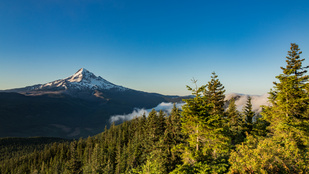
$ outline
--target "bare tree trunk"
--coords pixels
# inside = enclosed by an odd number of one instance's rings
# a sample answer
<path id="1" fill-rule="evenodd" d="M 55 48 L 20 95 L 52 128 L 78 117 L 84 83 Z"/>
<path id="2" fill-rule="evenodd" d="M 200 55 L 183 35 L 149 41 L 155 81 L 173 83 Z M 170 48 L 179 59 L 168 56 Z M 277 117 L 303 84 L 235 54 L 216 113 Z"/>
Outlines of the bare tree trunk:
<path id="1" fill-rule="evenodd" d="M 196 146 L 196 151 L 200 150 L 199 149 L 199 144 L 198 146 L 199 141 L 199 137 L 198 132 L 199 134 L 198 127 L 199 125 L 197 123 L 196 135 L 197 133 Z"/>

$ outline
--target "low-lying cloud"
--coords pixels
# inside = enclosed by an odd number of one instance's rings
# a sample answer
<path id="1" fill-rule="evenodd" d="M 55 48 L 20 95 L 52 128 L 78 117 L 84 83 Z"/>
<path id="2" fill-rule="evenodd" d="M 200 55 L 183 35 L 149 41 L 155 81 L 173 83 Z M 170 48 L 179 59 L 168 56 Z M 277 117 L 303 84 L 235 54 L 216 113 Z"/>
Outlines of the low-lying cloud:
<path id="1" fill-rule="evenodd" d="M 157 110 L 158 111 L 162 110 L 168 114 L 170 114 L 172 110 L 173 106 L 173 103 L 169 102 L 170 103 L 163 102 L 153 108 L 148 109 L 142 108 L 135 108 L 132 113 L 120 115 L 117 115 L 111 116 L 110 120 L 111 124 L 113 122 L 120 122 L 133 119 L 134 118 L 141 116 L 145 114 L 147 118 L 149 113 L 153 109 Z M 251 95 L 252 109 L 255 112 L 261 112 L 262 110 L 261 105 L 269 105 L 268 100 L 268 94 L 263 94 L 265 95 Z M 232 93 L 226 95 L 225 100 L 229 100 L 233 97 L 239 96 L 235 102 L 236 106 L 237 106 L 237 110 L 241 112 L 247 101 L 248 95 Z M 180 109 L 186 103 L 176 103 L 176 107 Z"/>
<path id="2" fill-rule="evenodd" d="M 147 109 L 141 108 L 143 109 L 137 108 L 135 108 L 132 113 L 121 115 L 117 115 L 111 116 L 110 121 L 110 122 L 114 122 L 130 120 L 136 117 L 143 116 L 141 115 L 145 114 L 147 118 L 150 111 L 151 112 L 152 109 L 156 109 L 154 110 L 159 111 L 161 110 L 167 113 L 168 114 L 170 114 L 172 110 L 174 104 L 170 102 L 166 103 L 167 102 L 163 102 L 153 108 Z M 176 107 L 180 109 L 181 109 L 182 105 L 184 105 L 184 103 L 176 103 Z"/>
<path id="3" fill-rule="evenodd" d="M 262 95 L 250 95 L 251 97 L 252 109 L 255 112 L 261 112 L 262 110 L 261 105 L 269 105 L 268 100 L 268 98 L 269 94 L 266 94 Z M 239 94 L 233 93 L 226 95 L 225 100 L 229 100 L 233 97 L 239 96 L 239 97 L 235 102 L 238 111 L 242 111 L 244 106 L 246 105 L 247 100 L 249 96 L 249 95 Z"/>

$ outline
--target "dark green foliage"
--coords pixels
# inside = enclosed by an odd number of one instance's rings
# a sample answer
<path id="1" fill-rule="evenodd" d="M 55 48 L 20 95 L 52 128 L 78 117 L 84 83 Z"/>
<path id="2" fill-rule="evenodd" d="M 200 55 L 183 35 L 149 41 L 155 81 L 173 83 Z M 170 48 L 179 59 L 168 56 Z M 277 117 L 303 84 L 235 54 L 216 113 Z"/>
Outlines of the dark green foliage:
<path id="1" fill-rule="evenodd" d="M 242 117 L 241 113 L 237 110 L 234 97 L 230 101 L 229 106 L 226 113 L 227 115 L 227 124 L 229 131 L 229 132 L 232 142 L 233 147 L 234 145 L 239 144 L 244 141 L 245 135 L 244 130 L 245 132 L 245 125 L 244 120 Z"/>
<path id="2" fill-rule="evenodd" d="M 249 133 L 251 133 L 253 129 L 253 119 L 255 115 L 256 114 L 252 111 L 252 107 L 251 98 L 249 95 L 245 106 L 244 107 L 243 111 L 246 127 L 246 131 Z"/>
<path id="3" fill-rule="evenodd" d="M 148 145 L 151 145 L 156 143 L 159 139 L 158 135 L 163 133 L 161 130 L 165 128 L 160 126 L 162 126 L 161 120 L 162 121 L 159 117 L 156 111 L 153 109 L 149 114 L 146 125 L 147 125 L 146 129 L 149 140 Z"/>
<path id="4" fill-rule="evenodd" d="M 70 173 L 74 174 L 78 174 L 82 173 L 82 168 L 81 170 L 82 165 L 79 155 L 80 154 L 82 153 L 79 151 L 79 154 L 78 151 L 79 150 L 81 150 L 80 148 L 78 149 L 77 146 L 78 146 L 76 141 L 73 141 L 70 146 L 70 157 L 68 162 L 67 163 L 67 167 Z M 80 143 L 79 144 L 80 146 Z"/>
<path id="5" fill-rule="evenodd" d="M 205 87 L 207 88 L 203 91 L 203 92 L 207 102 L 211 105 L 212 105 L 212 109 L 211 114 L 214 114 L 223 115 L 224 109 L 224 107 L 223 107 L 225 103 L 224 101 L 225 95 L 224 96 L 225 91 L 224 87 L 219 80 L 218 77 L 215 72 L 213 72 L 211 77 L 211 81 L 209 81 Z"/>
<path id="6" fill-rule="evenodd" d="M 49 145 L 56 142 L 60 143 L 63 142 L 69 141 L 70 140 L 60 138 L 44 137 L 35 137 L 31 138 L 0 138 L 0 161 L 7 159 L 13 158 L 17 156 L 26 155 L 31 153 L 35 151 L 39 151 L 44 149 L 46 145 Z"/>
<path id="7" fill-rule="evenodd" d="M 162 138 L 161 143 L 163 146 L 162 153 L 163 151 L 163 157 L 164 163 L 163 161 L 164 167 L 165 167 L 167 172 L 171 172 L 175 169 L 176 165 L 181 164 L 181 153 L 175 151 L 176 145 L 181 143 L 184 141 L 184 137 L 182 132 L 181 131 L 181 122 L 180 118 L 181 118 L 179 109 L 177 109 L 175 103 L 174 105 L 171 114 L 167 119 L 166 122 L 166 128 L 165 130 L 163 140 Z"/>

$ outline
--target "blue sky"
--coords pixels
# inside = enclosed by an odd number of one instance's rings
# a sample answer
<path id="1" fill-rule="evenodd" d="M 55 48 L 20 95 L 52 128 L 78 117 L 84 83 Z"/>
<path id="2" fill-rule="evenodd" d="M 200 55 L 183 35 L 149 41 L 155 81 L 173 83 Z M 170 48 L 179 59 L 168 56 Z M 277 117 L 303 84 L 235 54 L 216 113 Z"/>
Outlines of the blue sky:
<path id="1" fill-rule="evenodd" d="M 285 66 L 285 57 L 291 43 L 297 43 L 303 52 L 302 57 L 308 59 L 304 63 L 308 65 L 309 55 L 309 1 L 305 0 L 283 1 L 249 0 L 239 1 L 162 1 L 158 0 L 138 1 L 88 0 L 0 0 L 0 89 L 7 89 L 48 82 L 70 76 L 83 67 L 113 83 L 134 89 L 165 94 L 188 95 L 185 85 L 191 85 L 191 78 L 197 79 L 200 86 L 210 80 L 211 72 L 216 71 L 228 94 L 232 92 L 251 94 L 263 94 L 269 91 L 276 76 L 281 73 L 280 66 Z"/>

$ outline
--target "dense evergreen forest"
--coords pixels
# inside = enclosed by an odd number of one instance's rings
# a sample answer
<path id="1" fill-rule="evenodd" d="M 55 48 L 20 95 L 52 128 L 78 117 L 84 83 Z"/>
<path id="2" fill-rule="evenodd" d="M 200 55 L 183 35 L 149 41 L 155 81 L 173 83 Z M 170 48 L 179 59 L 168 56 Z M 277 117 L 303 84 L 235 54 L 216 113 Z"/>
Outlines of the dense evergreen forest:
<path id="1" fill-rule="evenodd" d="M 16 145 L 0 145 L 1 150 L 0 173 L 89 173 L 130 173 L 134 174 L 167 173 L 177 174 L 198 173 L 309 173 L 309 90 L 308 77 L 306 73 L 307 66 L 302 65 L 304 59 L 300 59 L 301 52 L 296 44 L 291 44 L 291 48 L 286 58 L 286 67 L 281 67 L 283 73 L 278 75 L 274 87 L 269 93 L 270 106 L 264 106 L 260 116 L 252 111 L 250 96 L 242 112 L 236 110 L 235 100 L 231 100 L 227 109 L 224 109 L 225 88 L 214 72 L 209 82 L 201 87 L 195 86 L 197 81 L 193 80 L 195 87 L 187 87 L 195 97 L 185 100 L 186 103 L 181 110 L 174 107 L 170 115 L 152 110 L 148 117 L 142 115 L 118 125 L 113 125 L 98 135 L 84 139 L 63 142 L 59 141 L 43 145 L 36 145 L 37 148 L 24 148 L 30 145 L 23 143 Z M 6 149 L 15 154 L 4 153 Z"/>

